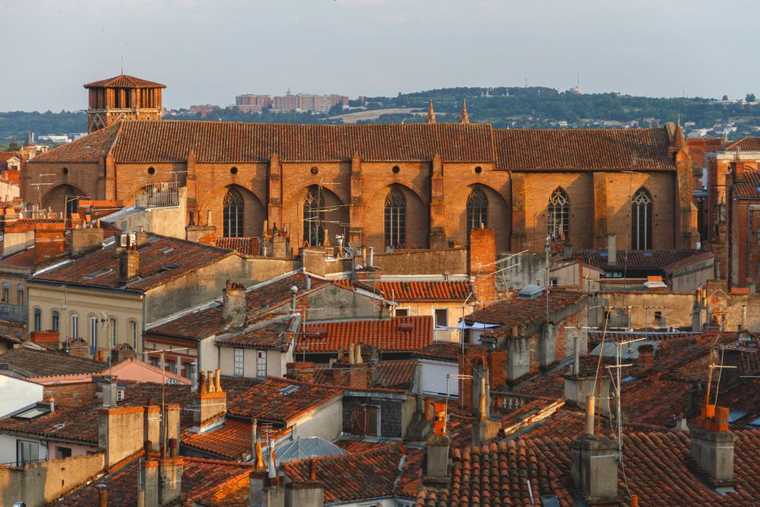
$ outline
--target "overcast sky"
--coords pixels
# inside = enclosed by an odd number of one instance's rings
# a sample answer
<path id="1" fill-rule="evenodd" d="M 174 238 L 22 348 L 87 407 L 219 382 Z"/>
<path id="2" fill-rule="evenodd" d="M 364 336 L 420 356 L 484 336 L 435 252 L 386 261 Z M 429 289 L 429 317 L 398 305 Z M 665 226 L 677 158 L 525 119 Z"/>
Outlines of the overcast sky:
<path id="1" fill-rule="evenodd" d="M 80 109 L 87 107 L 83 83 L 119 74 L 123 57 L 125 73 L 167 84 L 164 105 L 172 108 L 206 103 L 229 105 L 240 92 L 282 94 L 289 88 L 295 93 L 338 93 L 348 95 L 382 95 L 452 86 L 521 86 L 525 83 L 566 89 L 574 86 L 579 75 L 582 91 L 612 91 L 651 96 L 743 96 L 748 92 L 760 93 L 760 0 L 213 0 L 0 0 L 0 49 L 4 62 L 0 85 L 0 111 Z"/>

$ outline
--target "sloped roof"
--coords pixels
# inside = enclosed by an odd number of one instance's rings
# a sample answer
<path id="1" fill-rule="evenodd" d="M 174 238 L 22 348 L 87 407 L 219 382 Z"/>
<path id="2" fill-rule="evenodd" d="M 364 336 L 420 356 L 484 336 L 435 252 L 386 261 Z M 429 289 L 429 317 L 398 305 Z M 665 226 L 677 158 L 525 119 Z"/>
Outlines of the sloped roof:
<path id="1" fill-rule="evenodd" d="M 419 302 L 442 301 L 463 301 L 468 298 L 472 292 L 472 284 L 468 281 L 381 281 L 374 284 L 375 289 L 380 290 L 384 297 L 397 302 Z"/>
<path id="2" fill-rule="evenodd" d="M 760 137 L 745 137 L 741 139 L 728 144 L 723 147 L 721 151 L 734 151 L 738 150 L 743 151 L 760 151 Z"/>
<path id="3" fill-rule="evenodd" d="M 105 87 L 110 88 L 166 88 L 166 85 L 154 82 L 128 75 L 121 74 L 116 76 L 109 78 L 85 84 L 83 88 L 101 88 Z"/>
<path id="4" fill-rule="evenodd" d="M 536 322 L 543 322 L 546 318 L 546 294 L 542 293 L 539 297 L 532 299 L 514 297 L 510 300 L 502 300 L 491 304 L 465 317 L 465 321 L 469 324 L 474 322 L 498 325 L 507 328 L 519 325 L 529 325 Z M 551 290 L 549 298 L 550 314 L 554 314 L 587 298 L 583 293 L 563 290 Z"/>
<path id="5" fill-rule="evenodd" d="M 562 170 L 566 171 L 605 170 L 635 170 L 668 171 L 675 170 L 673 156 L 669 153 L 670 141 L 666 128 L 651 128 L 649 129 L 494 129 L 495 144 L 497 167 L 514 171 L 541 171 Z"/>
<path id="6" fill-rule="evenodd" d="M 380 498 L 393 496 L 396 492 L 403 452 L 399 444 L 390 444 L 364 452 L 289 462 L 283 465 L 284 473 L 295 482 L 309 481 L 311 467 L 316 466 L 316 480 L 322 483 L 324 490 L 324 502 L 346 502 Z"/>
<path id="7" fill-rule="evenodd" d="M 4 370 L 16 376 L 28 378 L 100 372 L 108 368 L 108 364 L 95 361 L 91 359 L 78 357 L 60 352 L 48 350 L 35 350 L 24 347 L 18 347 L 7 352 L 0 357 L 0 371 Z"/>
<path id="8" fill-rule="evenodd" d="M 61 145 L 37 156 L 29 164 L 35 164 L 40 162 L 69 163 L 88 163 L 98 162 L 101 158 L 106 156 L 117 136 L 120 127 L 118 123 L 111 126 L 94 132 L 70 143 Z"/>
<path id="9" fill-rule="evenodd" d="M 166 283 L 188 273 L 217 262 L 227 257 L 235 254 L 231 251 L 170 237 L 150 234 L 147 242 L 137 247 L 140 257 L 138 276 L 125 284 L 119 282 L 119 258 L 114 254 L 117 247 L 115 242 L 106 247 L 91 252 L 60 266 L 33 277 L 33 281 L 56 282 L 91 287 L 145 291 Z"/>
<path id="10" fill-rule="evenodd" d="M 572 482 L 570 477 L 571 455 L 571 438 L 538 438 L 531 440 L 503 440 L 473 447 L 453 448 L 452 453 L 453 467 L 450 487 L 442 489 L 424 488 L 418 492 L 417 506 L 452 506 L 471 505 L 474 500 L 488 498 L 491 505 L 530 505 L 531 497 L 556 495 L 561 505 L 574 505 Z M 755 478 L 760 465 L 760 430 L 736 431 L 735 454 L 736 485 L 733 493 L 722 495 L 708 486 L 689 468 L 688 461 L 690 438 L 685 432 L 664 432 L 630 433 L 623 436 L 623 452 L 626 473 L 618 473 L 619 490 L 623 495 L 627 489 L 638 496 L 641 505 L 664 507 L 674 505 L 738 507 L 755 504 L 760 495 L 760 483 Z"/>
<path id="11" fill-rule="evenodd" d="M 493 160 L 493 154 L 490 125 L 430 124 L 358 125 L 271 124 L 195 121 L 123 121 L 114 151 L 116 161 L 125 163 L 186 161 L 189 151 L 193 151 L 198 162 L 268 162 L 274 153 L 278 154 L 283 161 L 346 161 L 356 153 L 365 161 L 429 161 L 437 153 L 446 161 L 488 162 Z"/>
<path id="12" fill-rule="evenodd" d="M 741 173 L 734 185 L 734 192 L 737 197 L 745 199 L 755 199 L 760 198 L 760 171 L 746 171 Z"/>
<path id="13" fill-rule="evenodd" d="M 368 345 L 387 352 L 413 351 L 422 349 L 433 341 L 433 322 L 431 316 L 409 316 L 386 319 L 340 321 L 310 324 L 306 325 L 306 335 L 298 339 L 296 348 L 297 352 L 335 352 L 341 349 L 346 350 L 350 344 L 357 344 Z"/>

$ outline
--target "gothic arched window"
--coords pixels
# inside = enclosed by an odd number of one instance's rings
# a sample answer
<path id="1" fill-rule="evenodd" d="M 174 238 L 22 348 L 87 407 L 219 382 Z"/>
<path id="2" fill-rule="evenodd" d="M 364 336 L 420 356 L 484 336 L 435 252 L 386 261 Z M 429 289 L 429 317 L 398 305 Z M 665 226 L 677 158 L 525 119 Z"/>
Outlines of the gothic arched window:
<path id="1" fill-rule="evenodd" d="M 550 238 L 554 240 L 567 240 L 569 236 L 570 210 L 569 198 L 566 192 L 561 188 L 557 188 L 552 194 L 548 203 L 547 214 L 547 231 Z"/>
<path id="2" fill-rule="evenodd" d="M 652 211 L 653 201 L 651 195 L 646 189 L 642 187 L 634 195 L 632 201 L 631 223 L 632 229 L 631 243 L 634 250 L 652 250 Z"/>
<path id="3" fill-rule="evenodd" d="M 384 221 L 385 243 L 386 248 L 402 248 L 406 242 L 406 201 L 402 192 L 397 189 L 392 189 L 388 194 L 385 201 L 384 214 Z"/>
<path id="4" fill-rule="evenodd" d="M 304 222 L 304 241 L 310 246 L 318 246 L 324 244 L 324 239 L 325 231 L 323 223 L 324 217 L 324 197 L 319 187 L 314 186 L 309 189 L 304 205 L 303 224 Z"/>
<path id="5" fill-rule="evenodd" d="M 244 203 L 243 198 L 240 192 L 234 188 L 230 188 L 224 198 L 223 217 L 223 233 L 224 237 L 243 237 L 244 210 Z"/>
<path id="6" fill-rule="evenodd" d="M 483 227 L 487 227 L 488 223 L 488 201 L 484 192 L 480 189 L 475 188 L 469 195 L 467 203 L 467 227 L 468 235 L 471 230 Z"/>

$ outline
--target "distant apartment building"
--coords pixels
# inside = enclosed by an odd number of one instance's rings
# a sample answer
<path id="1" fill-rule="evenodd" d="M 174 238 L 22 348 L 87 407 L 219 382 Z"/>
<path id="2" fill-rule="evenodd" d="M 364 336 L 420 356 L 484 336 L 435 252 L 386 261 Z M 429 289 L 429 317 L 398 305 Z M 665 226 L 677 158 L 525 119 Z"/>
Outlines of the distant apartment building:
<path id="1" fill-rule="evenodd" d="M 258 113 L 265 109 L 270 109 L 272 106 L 272 98 L 268 95 L 244 94 L 242 95 L 236 96 L 236 107 L 240 112 L 249 113 Z"/>
<path id="2" fill-rule="evenodd" d="M 289 92 L 285 95 L 272 97 L 268 95 L 247 94 L 236 96 L 236 107 L 239 111 L 247 113 L 257 113 L 270 108 L 273 112 L 288 112 L 297 111 L 326 113 L 333 107 L 337 105 L 348 106 L 348 97 L 334 94 L 330 95 L 296 94 L 294 95 Z"/>

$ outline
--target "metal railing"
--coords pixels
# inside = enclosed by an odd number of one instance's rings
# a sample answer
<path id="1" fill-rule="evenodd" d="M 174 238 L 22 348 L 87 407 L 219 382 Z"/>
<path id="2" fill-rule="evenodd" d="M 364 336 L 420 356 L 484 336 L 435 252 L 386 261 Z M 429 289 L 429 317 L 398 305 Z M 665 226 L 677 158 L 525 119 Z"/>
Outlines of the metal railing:
<path id="1" fill-rule="evenodd" d="M 139 207 L 147 209 L 165 207 L 175 207 L 179 205 L 179 186 L 177 182 L 164 182 L 162 183 L 150 184 L 144 187 L 135 197 L 135 205 Z"/>
<path id="2" fill-rule="evenodd" d="M 0 303 L 0 320 L 6 320 L 15 322 L 26 323 L 27 319 L 27 305 L 19 305 L 3 303 Z"/>

